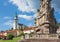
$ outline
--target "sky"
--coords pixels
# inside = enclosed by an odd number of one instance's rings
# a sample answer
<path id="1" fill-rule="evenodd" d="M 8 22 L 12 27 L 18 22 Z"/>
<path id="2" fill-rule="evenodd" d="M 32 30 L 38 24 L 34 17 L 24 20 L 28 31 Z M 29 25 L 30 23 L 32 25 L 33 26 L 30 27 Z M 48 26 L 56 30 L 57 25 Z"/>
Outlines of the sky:
<path id="1" fill-rule="evenodd" d="M 34 19 L 36 16 L 37 11 L 36 13 L 36 11 L 39 7 L 40 9 L 40 1 L 38 0 L 0 0 L 0 31 L 7 30 L 11 29 L 13 25 L 14 20 L 13 22 L 15 14 L 17 13 L 19 21 L 18 19 L 19 24 L 20 23 L 28 26 L 33 26 L 34 24 Z M 60 5 L 60 0 L 52 0 L 51 4 L 52 6 L 53 8 L 54 6 L 55 12 L 54 10 L 54 15 L 56 19 L 57 22 L 60 23 L 60 7 L 59 3 Z"/>

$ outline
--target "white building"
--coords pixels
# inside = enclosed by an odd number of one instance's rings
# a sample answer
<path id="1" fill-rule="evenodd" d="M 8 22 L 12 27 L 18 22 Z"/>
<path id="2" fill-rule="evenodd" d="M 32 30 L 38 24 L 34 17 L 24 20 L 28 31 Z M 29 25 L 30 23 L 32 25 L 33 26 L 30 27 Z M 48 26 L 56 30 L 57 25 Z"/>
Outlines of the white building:
<path id="1" fill-rule="evenodd" d="M 14 18 L 13 28 L 14 30 L 17 29 L 21 29 L 21 30 L 25 28 L 26 28 L 26 26 L 22 24 L 18 23 L 18 17 L 17 14 Z"/>
<path id="2" fill-rule="evenodd" d="M 17 14 L 14 18 L 13 29 L 17 29 L 18 23 L 18 19 Z"/>
<path id="3" fill-rule="evenodd" d="M 35 28 L 28 28 L 23 31 L 26 35 L 26 33 L 29 34 L 33 32 L 35 32 Z"/>

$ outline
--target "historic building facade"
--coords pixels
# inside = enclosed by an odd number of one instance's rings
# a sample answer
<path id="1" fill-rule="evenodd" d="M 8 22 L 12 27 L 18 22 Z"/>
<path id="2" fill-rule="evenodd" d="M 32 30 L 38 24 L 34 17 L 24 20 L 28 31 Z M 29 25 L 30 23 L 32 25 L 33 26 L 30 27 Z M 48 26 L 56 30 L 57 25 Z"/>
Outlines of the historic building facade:
<path id="1" fill-rule="evenodd" d="M 54 9 L 55 8 L 51 7 L 51 1 L 53 0 L 40 0 L 40 9 L 36 10 L 38 11 L 37 17 L 35 19 L 35 27 L 39 29 L 40 31 L 38 32 L 49 33 L 56 33 L 57 29 L 57 27 L 56 23 L 57 23 L 55 18 L 54 17 Z"/>
<path id="2" fill-rule="evenodd" d="M 27 26 L 23 24 L 18 23 L 18 18 L 17 14 L 14 18 L 13 29 L 14 30 L 18 29 L 25 30 L 23 29 L 27 27 Z"/>

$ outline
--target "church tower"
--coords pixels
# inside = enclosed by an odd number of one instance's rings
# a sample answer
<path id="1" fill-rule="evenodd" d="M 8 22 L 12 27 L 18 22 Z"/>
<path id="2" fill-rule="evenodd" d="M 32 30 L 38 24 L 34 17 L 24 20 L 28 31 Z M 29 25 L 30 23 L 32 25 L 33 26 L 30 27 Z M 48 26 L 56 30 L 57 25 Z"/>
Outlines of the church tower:
<path id="1" fill-rule="evenodd" d="M 17 13 L 14 18 L 13 28 L 14 30 L 17 29 L 18 23 L 18 18 Z"/>
<path id="2" fill-rule="evenodd" d="M 35 26 L 36 26 L 42 31 L 44 32 L 42 33 L 49 33 L 53 34 L 56 33 L 57 28 L 56 23 L 56 19 L 54 17 L 54 8 L 51 7 L 51 1 L 53 0 L 40 0 L 40 9 L 38 9 L 38 13 L 36 18 L 35 21 Z"/>

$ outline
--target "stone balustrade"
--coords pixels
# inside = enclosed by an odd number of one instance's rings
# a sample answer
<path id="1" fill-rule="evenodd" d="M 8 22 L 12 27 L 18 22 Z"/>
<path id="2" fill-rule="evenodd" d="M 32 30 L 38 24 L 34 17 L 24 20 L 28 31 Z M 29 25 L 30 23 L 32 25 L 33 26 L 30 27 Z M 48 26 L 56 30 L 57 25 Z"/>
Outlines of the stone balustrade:
<path id="1" fill-rule="evenodd" d="M 31 34 L 25 34 L 23 37 L 23 39 L 59 39 L 57 34 L 53 34 L 55 35 L 51 34 L 53 35 L 45 34 L 35 34 L 29 35 Z"/>

